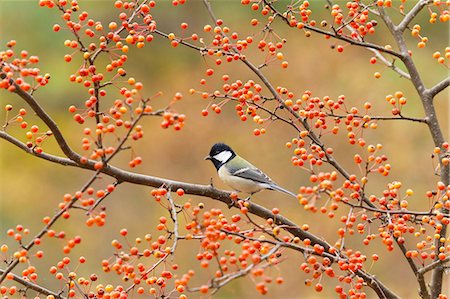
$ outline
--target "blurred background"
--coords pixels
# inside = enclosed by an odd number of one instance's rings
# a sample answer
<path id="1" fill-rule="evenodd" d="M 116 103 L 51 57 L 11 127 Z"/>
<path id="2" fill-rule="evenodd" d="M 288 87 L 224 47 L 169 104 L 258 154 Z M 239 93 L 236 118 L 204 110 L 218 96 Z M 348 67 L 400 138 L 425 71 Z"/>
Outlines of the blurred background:
<path id="1" fill-rule="evenodd" d="M 136 172 L 193 183 L 208 184 L 212 177 L 217 187 L 228 189 L 218 181 L 214 166 L 203 159 L 214 142 L 223 141 L 271 176 L 280 185 L 293 191 L 308 183 L 308 173 L 291 166 L 292 151 L 283 146 L 295 136 L 295 132 L 281 123 L 271 123 L 265 135 L 253 137 L 253 129 L 257 127 L 252 121 L 242 122 L 236 116 L 233 104 L 226 105 L 220 115 L 201 116 L 200 111 L 209 104 L 198 95 L 189 95 L 189 88 L 210 91 L 220 89 L 221 75 L 227 73 L 234 80 L 257 79 L 243 65 L 223 63 L 220 67 L 214 67 L 214 61 L 200 56 L 196 51 L 180 46 L 174 49 L 168 41 L 155 36 L 155 40 L 140 50 L 130 47 L 129 60 L 126 65 L 127 74 L 144 83 L 144 94 L 150 96 L 162 92 L 151 104 L 156 108 L 164 108 L 176 92 L 184 93 L 184 98 L 172 108 L 187 115 L 185 127 L 180 131 L 159 129 L 160 118 L 146 118 L 142 121 L 145 137 L 132 145 L 134 152 L 145 160 Z M 390 115 L 390 107 L 384 96 L 402 90 L 409 101 L 402 113 L 408 116 L 423 117 L 422 106 L 410 82 L 379 63 L 373 65 L 369 63 L 372 53 L 363 49 L 348 45 L 342 54 L 331 48 L 341 43 L 314 34 L 307 39 L 300 30 L 291 30 L 276 20 L 274 28 L 287 42 L 282 51 L 290 66 L 285 70 L 276 62 L 263 70 L 275 86 L 285 86 L 299 96 L 307 89 L 320 98 L 327 95 L 334 99 L 344 93 L 348 106 L 362 107 L 364 102 L 372 101 L 374 114 Z M 23 49 L 40 57 L 39 67 L 42 73 L 51 73 L 50 83 L 36 92 L 35 97 L 57 122 L 73 148 L 80 150 L 83 126 L 76 124 L 67 109 L 71 105 L 82 106 L 86 98 L 86 89 L 69 82 L 68 76 L 78 68 L 81 57 L 76 55 L 71 63 L 64 63 L 63 55 L 72 51 L 63 46 L 64 40 L 73 38 L 67 31 L 52 32 L 53 24 L 62 22 L 57 9 L 39 8 L 38 1 L 17 1 L 0 0 L 0 43 L 2 47 L 11 39 L 17 40 L 16 53 Z M 53 215 L 64 194 L 76 192 L 91 176 L 90 172 L 52 164 L 25 154 L 6 142 L 0 140 L 0 243 L 15 245 L 6 235 L 6 230 L 20 224 L 30 228 L 32 236 L 42 228 L 42 217 Z M 71 254 L 75 257 L 84 255 L 90 259 L 79 275 L 99 274 L 104 282 L 118 280 L 115 275 L 101 273 L 100 261 L 115 253 L 109 242 L 118 237 L 120 228 L 129 228 L 130 240 L 153 232 L 160 216 L 165 213 L 149 195 L 150 188 L 123 184 L 104 203 L 108 215 L 105 228 L 88 228 L 83 224 L 86 219 L 85 213 L 72 213 L 71 218 L 58 224 L 55 230 L 64 230 L 69 235 L 80 235 L 84 241 Z M 410 187 L 416 191 L 409 208 L 416 210 L 428 210 L 429 204 L 424 192 L 433 189 L 438 178 L 434 173 L 435 162 L 430 158 L 434 146 L 426 126 L 416 123 L 397 121 L 379 122 L 378 130 L 368 130 L 364 136 L 369 143 L 383 143 L 384 151 L 393 167 L 389 178 L 374 177 L 367 191 L 380 195 L 389 181 L 403 181 L 403 191 Z M 419 70 L 427 88 L 448 76 L 448 70 L 432 59 L 432 53 L 448 46 L 448 25 L 439 23 L 430 26 L 428 13 L 424 10 L 416 20 L 422 27 L 421 32 L 431 40 L 425 49 L 417 49 L 416 40 L 407 36 Z M 337 240 L 336 230 L 339 226 L 339 216 L 349 213 L 342 207 L 332 222 L 324 215 L 307 213 L 297 202 L 282 194 L 267 191 L 256 195 L 251 199 L 268 208 L 279 207 L 282 214 L 299 224 L 309 223 L 311 232 L 332 242 Z M 415 278 L 396 249 L 389 254 L 378 239 L 363 249 L 363 253 L 369 256 L 376 251 L 382 259 L 369 270 L 405 299 L 417 297 Z M 271 284 L 266 298 L 329 298 L 334 292 L 335 281 L 323 277 L 324 291 L 321 295 L 302 285 L 305 278 L 299 268 L 304 259 L 290 252 L 288 261 L 267 271 L 269 275 L 285 277 L 284 285 Z M 183 6 L 173 7 L 169 1 L 158 1 L 153 13 L 159 30 L 179 34 L 182 21 L 189 24 L 188 34 L 202 31 L 203 26 L 211 23 L 201 0 L 191 0 Z M 250 27 L 250 19 L 262 17 L 238 1 L 211 1 L 217 17 L 241 37 L 258 33 L 261 27 Z M 90 12 L 89 17 L 103 22 L 105 28 L 110 21 L 117 21 L 113 1 L 81 1 L 81 9 Z M 250 298 L 259 297 L 251 277 L 236 280 L 217 294 L 217 298 Z M 41 276 L 44 285 L 58 287 L 54 280 L 46 277 L 47 268 L 62 257 L 63 241 L 46 240 L 44 246 L 47 259 L 35 263 L 44 267 Z M 340 138 L 325 138 L 328 145 L 334 148 L 338 160 L 351 171 L 358 171 L 353 165 L 353 152 L 361 150 L 348 145 L 344 132 Z M 194 241 L 176 254 L 177 262 L 185 269 L 198 266 L 193 253 L 200 248 Z M 435 101 L 443 129 L 448 137 L 448 93 L 441 93 Z M 314 18 L 318 23 L 328 16 L 324 1 L 311 1 Z M 0 105 L 11 104 L 17 109 L 26 106 L 16 97 L 3 90 L 0 94 Z M 369 37 L 370 42 L 394 43 L 380 22 L 375 37 Z M 219 207 L 228 215 L 236 214 L 224 205 L 204 199 L 192 197 L 194 204 L 203 201 L 207 207 Z M 264 63 L 265 55 L 250 49 L 246 56 L 256 65 Z M 199 83 L 207 67 L 215 68 L 215 74 L 204 87 Z M 131 153 L 125 152 L 112 164 L 127 168 Z M 198 272 L 197 283 L 203 282 L 214 273 L 213 269 Z M 44 151 L 60 154 L 53 141 L 45 143 Z M 26 140 L 23 131 L 13 127 L 9 131 L 22 140 Z M 361 237 L 354 237 L 349 245 L 361 248 Z M 381 72 L 381 79 L 374 79 L 373 72 Z M 103 189 L 106 184 L 100 182 L 95 186 Z M 111 102 L 117 96 L 111 91 Z M 33 115 L 27 121 L 32 124 Z"/>

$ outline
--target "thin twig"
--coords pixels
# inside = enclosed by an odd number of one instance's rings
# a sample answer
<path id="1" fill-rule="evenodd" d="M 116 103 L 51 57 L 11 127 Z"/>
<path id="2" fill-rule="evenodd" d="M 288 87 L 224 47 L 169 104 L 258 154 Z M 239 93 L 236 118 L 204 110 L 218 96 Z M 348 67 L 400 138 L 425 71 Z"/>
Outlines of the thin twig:
<path id="1" fill-rule="evenodd" d="M 427 119 L 425 118 L 420 118 L 410 117 L 404 116 L 400 114 L 399 116 L 392 116 L 394 117 L 386 116 L 370 116 L 370 120 L 381 120 L 385 121 L 396 120 L 403 120 L 422 123 L 427 123 Z M 327 113 L 327 115 L 333 117 L 343 119 L 347 117 L 347 115 L 342 115 L 336 114 L 332 113 Z M 365 116 L 359 115 L 352 115 L 354 118 L 363 119 L 364 117 Z"/>
<path id="2" fill-rule="evenodd" d="M 112 193 L 113 192 L 106 191 L 104 195 L 97 199 L 90 209 L 88 210 L 86 214 L 89 215 L 93 212 L 104 199 Z M 113 184 L 114 188 L 122 182 L 116 181 Z"/>
<path id="3" fill-rule="evenodd" d="M 169 212 L 174 225 L 173 227 L 173 231 L 174 239 L 170 251 L 171 254 L 174 254 L 177 247 L 178 241 L 180 239 L 179 232 L 179 227 L 177 214 L 176 207 L 175 205 L 170 191 L 166 193 L 166 197 L 169 203 Z"/>

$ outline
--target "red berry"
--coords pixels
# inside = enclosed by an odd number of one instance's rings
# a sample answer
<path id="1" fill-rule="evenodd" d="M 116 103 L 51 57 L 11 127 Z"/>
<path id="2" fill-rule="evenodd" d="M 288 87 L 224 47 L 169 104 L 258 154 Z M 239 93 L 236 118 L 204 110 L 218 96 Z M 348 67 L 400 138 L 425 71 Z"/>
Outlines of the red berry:
<path id="1" fill-rule="evenodd" d="M 208 76 L 212 76 L 214 74 L 214 70 L 212 69 L 207 69 L 206 72 L 207 77 Z"/>

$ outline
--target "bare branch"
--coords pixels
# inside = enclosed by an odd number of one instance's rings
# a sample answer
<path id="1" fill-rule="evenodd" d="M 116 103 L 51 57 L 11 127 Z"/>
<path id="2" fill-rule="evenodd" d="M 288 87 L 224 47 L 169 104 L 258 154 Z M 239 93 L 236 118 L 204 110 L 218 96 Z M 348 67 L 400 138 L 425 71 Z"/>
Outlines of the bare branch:
<path id="1" fill-rule="evenodd" d="M 409 74 L 400 68 L 395 65 L 395 59 L 392 61 L 390 61 L 383 56 L 378 50 L 370 48 L 366 48 L 367 50 L 372 52 L 377 58 L 378 59 L 389 68 L 391 69 L 400 75 L 400 77 L 402 77 L 406 79 L 411 80 L 411 78 Z"/>
<path id="2" fill-rule="evenodd" d="M 424 93 L 428 94 L 430 97 L 434 98 L 437 94 L 441 92 L 449 86 L 450 82 L 450 77 L 445 78 L 445 79 L 438 83 L 434 86 L 425 91 Z"/>
<path id="3" fill-rule="evenodd" d="M 403 32 L 408 26 L 411 22 L 424 7 L 432 2 L 433 1 L 427 0 L 421 0 L 416 3 L 416 4 L 396 27 L 397 31 Z"/>

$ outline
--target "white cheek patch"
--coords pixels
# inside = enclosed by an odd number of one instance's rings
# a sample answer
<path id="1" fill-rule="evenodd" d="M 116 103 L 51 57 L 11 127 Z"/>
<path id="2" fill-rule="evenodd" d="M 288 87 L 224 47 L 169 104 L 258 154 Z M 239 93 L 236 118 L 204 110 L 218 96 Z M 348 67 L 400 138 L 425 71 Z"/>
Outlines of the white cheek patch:
<path id="1" fill-rule="evenodd" d="M 215 159 L 223 163 L 224 163 L 229 160 L 232 155 L 233 154 L 229 151 L 223 151 L 213 157 Z"/>

